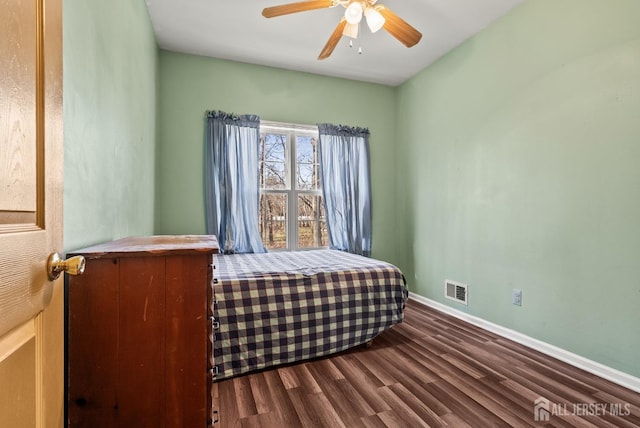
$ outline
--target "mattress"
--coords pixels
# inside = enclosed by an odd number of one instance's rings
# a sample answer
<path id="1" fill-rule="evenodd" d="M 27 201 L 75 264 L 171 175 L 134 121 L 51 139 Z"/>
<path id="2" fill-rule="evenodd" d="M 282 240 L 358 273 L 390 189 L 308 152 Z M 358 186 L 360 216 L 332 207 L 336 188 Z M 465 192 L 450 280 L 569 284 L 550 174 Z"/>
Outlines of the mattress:
<path id="1" fill-rule="evenodd" d="M 216 381 L 272 366 L 289 363 L 332 354 L 369 341 L 381 332 L 402 321 L 408 293 L 402 272 L 390 263 L 334 250 L 306 251 L 253 254 L 215 255 L 212 311 L 214 318 L 214 333 L 212 363 Z"/>

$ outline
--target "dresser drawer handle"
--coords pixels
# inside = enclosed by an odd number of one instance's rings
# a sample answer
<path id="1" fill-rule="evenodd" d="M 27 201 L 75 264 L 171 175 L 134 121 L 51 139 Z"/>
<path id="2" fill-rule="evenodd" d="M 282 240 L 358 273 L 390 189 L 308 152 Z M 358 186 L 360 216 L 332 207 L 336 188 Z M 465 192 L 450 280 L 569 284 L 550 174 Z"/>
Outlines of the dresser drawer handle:
<path id="1" fill-rule="evenodd" d="M 219 321 L 216 321 L 215 317 L 211 316 L 209 316 L 208 319 L 211 323 L 212 329 L 215 330 L 219 329 L 220 325 Z"/>
<path id="2" fill-rule="evenodd" d="M 212 412 L 212 419 L 211 417 L 208 421 L 208 426 L 211 426 L 218 423 L 219 421 L 219 412 L 216 410 Z"/>

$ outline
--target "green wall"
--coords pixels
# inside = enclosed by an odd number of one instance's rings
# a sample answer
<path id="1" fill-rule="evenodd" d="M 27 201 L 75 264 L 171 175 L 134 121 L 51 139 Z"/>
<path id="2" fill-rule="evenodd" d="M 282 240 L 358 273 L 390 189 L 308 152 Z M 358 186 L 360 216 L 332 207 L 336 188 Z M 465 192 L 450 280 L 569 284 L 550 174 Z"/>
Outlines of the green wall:
<path id="1" fill-rule="evenodd" d="M 64 248 L 68 250 L 129 235 L 151 234 L 154 228 L 154 216 L 157 60 L 158 50 L 144 1 L 116 0 L 103 1 L 65 0 L 63 5 L 64 127 L 64 181 Z"/>
<path id="2" fill-rule="evenodd" d="M 174 234 L 205 233 L 203 170 L 205 111 L 214 109 L 241 114 L 258 114 L 262 119 L 289 123 L 312 124 L 323 122 L 368 127 L 371 132 L 370 142 L 373 198 L 373 254 L 393 262 L 397 258 L 396 235 L 399 227 L 395 200 L 396 194 L 395 89 L 390 87 L 208 58 L 160 51 L 160 85 L 158 115 L 159 123 L 156 216 L 156 232 Z"/>
<path id="3" fill-rule="evenodd" d="M 399 193 L 404 196 L 401 205 L 404 246 L 401 263 L 416 293 L 631 374 L 640 377 L 640 111 L 640 6 L 638 0 L 539 0 L 527 2 L 401 86 L 398 91 Z M 468 308 L 443 298 L 445 278 L 469 284 Z M 523 307 L 511 305 L 511 289 L 523 289 Z"/>

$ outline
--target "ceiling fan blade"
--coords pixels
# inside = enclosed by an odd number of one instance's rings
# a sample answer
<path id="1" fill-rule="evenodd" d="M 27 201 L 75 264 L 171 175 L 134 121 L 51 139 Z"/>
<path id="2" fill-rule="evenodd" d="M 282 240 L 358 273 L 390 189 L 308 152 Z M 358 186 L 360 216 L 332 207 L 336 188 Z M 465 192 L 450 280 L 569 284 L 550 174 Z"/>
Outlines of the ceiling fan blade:
<path id="1" fill-rule="evenodd" d="M 262 14 L 264 17 L 269 18 L 300 12 L 325 8 L 329 8 L 334 6 L 337 4 L 332 0 L 308 0 L 310 1 L 305 1 L 287 4 L 264 8 Z"/>
<path id="2" fill-rule="evenodd" d="M 343 34 L 344 29 L 347 23 L 346 19 L 343 17 L 331 35 L 329 39 L 318 57 L 318 60 L 322 60 L 328 58 L 332 53 Z"/>
<path id="3" fill-rule="evenodd" d="M 385 18 L 385 22 L 383 28 L 407 47 L 412 47 L 420 41 L 422 34 L 409 24 L 386 7 L 382 5 L 379 5 L 374 8 Z"/>

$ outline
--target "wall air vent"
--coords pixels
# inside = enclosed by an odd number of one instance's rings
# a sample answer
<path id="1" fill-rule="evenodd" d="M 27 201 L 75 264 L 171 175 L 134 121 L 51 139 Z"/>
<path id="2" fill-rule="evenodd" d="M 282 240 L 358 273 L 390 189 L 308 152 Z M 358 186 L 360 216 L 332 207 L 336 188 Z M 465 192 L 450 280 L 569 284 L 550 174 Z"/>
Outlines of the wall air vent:
<path id="1" fill-rule="evenodd" d="M 445 280 L 445 297 L 463 304 L 467 306 L 468 287 L 467 285 L 449 280 Z"/>

